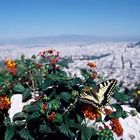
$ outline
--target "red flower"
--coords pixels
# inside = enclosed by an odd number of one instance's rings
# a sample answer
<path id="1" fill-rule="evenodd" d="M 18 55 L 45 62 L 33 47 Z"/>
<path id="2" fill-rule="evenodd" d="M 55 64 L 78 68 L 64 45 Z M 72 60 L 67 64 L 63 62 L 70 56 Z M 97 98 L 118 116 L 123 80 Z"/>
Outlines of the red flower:
<path id="1" fill-rule="evenodd" d="M 105 124 L 104 123 L 104 128 L 107 129 L 109 129 L 109 126 Z"/>
<path id="2" fill-rule="evenodd" d="M 47 104 L 43 103 L 42 105 L 42 109 L 45 110 L 47 109 Z"/>
<path id="3" fill-rule="evenodd" d="M 103 127 L 101 126 L 99 126 L 99 130 L 103 130 Z"/>
<path id="4" fill-rule="evenodd" d="M 56 64 L 57 62 L 57 60 L 55 58 L 51 60 L 52 65 L 53 64 Z"/>
<path id="5" fill-rule="evenodd" d="M 56 52 L 55 57 L 59 57 L 59 52 Z"/>
<path id="6" fill-rule="evenodd" d="M 53 112 L 48 116 L 48 121 L 49 119 L 52 123 L 53 122 L 56 116 L 56 114 L 57 113 Z"/>
<path id="7" fill-rule="evenodd" d="M 46 53 L 44 50 L 43 52 L 39 52 L 38 56 L 40 56 L 45 57 L 45 53 Z"/>
<path id="8" fill-rule="evenodd" d="M 39 68 L 39 70 L 42 66 L 42 64 L 36 63 L 37 68 Z"/>
<path id="9" fill-rule="evenodd" d="M 50 49 L 46 51 L 51 54 L 54 52 L 52 51 L 54 50 Z"/>
<path id="10" fill-rule="evenodd" d="M 17 70 L 18 69 L 14 68 L 9 70 L 12 74 L 12 75 L 16 75 L 17 71 Z"/>
<path id="11" fill-rule="evenodd" d="M 91 77 L 93 80 L 99 77 L 98 76 L 98 75 L 96 71 L 93 71 L 91 75 Z"/>

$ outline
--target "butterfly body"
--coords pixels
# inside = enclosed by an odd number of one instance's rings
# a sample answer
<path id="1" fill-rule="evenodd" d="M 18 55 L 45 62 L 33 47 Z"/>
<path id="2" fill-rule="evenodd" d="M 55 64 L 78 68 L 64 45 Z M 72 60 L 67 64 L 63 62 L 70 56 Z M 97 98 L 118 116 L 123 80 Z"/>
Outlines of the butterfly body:
<path id="1" fill-rule="evenodd" d="M 110 95 L 112 95 L 114 89 L 117 83 L 117 80 L 113 79 L 109 80 L 108 80 L 99 84 L 98 86 L 97 84 L 97 90 L 95 93 L 94 91 L 91 87 L 90 90 L 90 92 L 84 92 L 80 94 L 79 99 L 80 101 L 85 103 L 90 104 L 97 108 L 100 108 L 104 106 L 108 103 L 110 99 Z"/>

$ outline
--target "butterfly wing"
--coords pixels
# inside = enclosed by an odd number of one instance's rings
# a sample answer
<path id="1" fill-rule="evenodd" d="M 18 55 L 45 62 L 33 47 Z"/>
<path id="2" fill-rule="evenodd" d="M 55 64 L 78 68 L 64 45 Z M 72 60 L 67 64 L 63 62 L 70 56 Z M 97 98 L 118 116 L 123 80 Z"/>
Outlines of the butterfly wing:
<path id="1" fill-rule="evenodd" d="M 106 105 L 109 101 L 110 99 L 110 95 L 112 95 L 114 89 L 117 83 L 117 80 L 113 79 L 109 80 L 106 80 L 108 81 L 102 82 L 102 83 L 97 86 L 99 86 L 99 90 L 97 94 L 98 96 L 99 94 L 99 100 L 100 98 L 99 104 L 103 105 L 102 106 Z"/>
<path id="2" fill-rule="evenodd" d="M 81 94 L 80 95 L 79 100 L 82 102 L 93 105 L 93 106 L 98 108 L 104 106 L 109 102 L 110 96 L 112 93 L 117 82 L 117 80 L 113 79 L 100 83 L 97 87 L 98 87 L 98 88 L 97 92 L 93 92 L 93 91 L 92 89 L 90 93 L 86 93 L 84 92 Z"/>

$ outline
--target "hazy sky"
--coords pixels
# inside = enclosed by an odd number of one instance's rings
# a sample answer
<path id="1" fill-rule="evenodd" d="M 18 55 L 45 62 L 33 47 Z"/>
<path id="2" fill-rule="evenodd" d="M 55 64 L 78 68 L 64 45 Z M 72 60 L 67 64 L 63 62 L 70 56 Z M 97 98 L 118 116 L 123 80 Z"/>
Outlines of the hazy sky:
<path id="1" fill-rule="evenodd" d="M 37 36 L 59 35 L 68 34 L 78 34 L 102 36 L 129 36 L 135 37 L 140 36 L 140 0 L 0 0 L 0 38 L 25 38 Z"/>

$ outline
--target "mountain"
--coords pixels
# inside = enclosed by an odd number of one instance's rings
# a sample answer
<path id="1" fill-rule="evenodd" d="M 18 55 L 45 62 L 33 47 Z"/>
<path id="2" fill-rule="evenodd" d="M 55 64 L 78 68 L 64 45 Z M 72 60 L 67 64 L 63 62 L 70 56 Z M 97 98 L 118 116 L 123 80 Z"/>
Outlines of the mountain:
<path id="1" fill-rule="evenodd" d="M 91 35 L 60 35 L 56 36 L 52 36 L 40 37 L 35 37 L 23 39 L 16 39 L 4 40 L 0 40 L 0 44 L 17 44 L 21 45 L 36 44 L 51 44 L 66 43 L 93 43 L 99 41 L 100 41 L 102 40 L 98 37 Z"/>
<path id="2" fill-rule="evenodd" d="M 26 47 L 35 46 L 33 45 L 37 46 L 40 46 L 48 44 L 60 44 L 64 43 L 73 44 L 77 43 L 84 44 L 96 43 L 110 41 L 131 41 L 132 37 L 131 39 L 126 37 L 100 37 L 93 35 L 77 35 L 73 34 L 75 35 L 64 35 L 50 36 L 36 37 L 21 39 L 14 39 L 0 40 L 0 44 L 5 45 L 9 44 L 12 45 L 18 45 Z"/>

